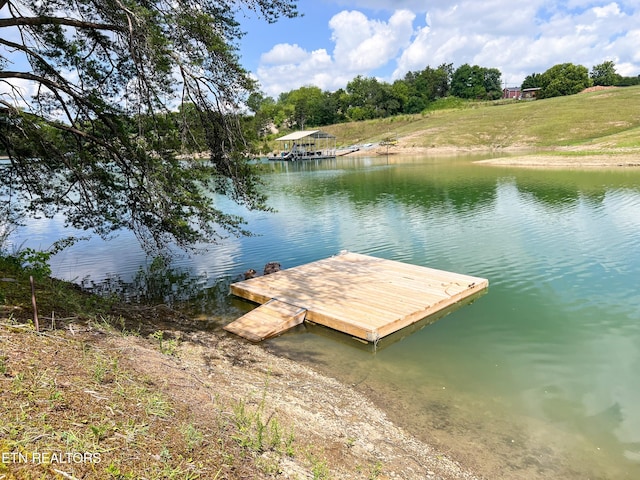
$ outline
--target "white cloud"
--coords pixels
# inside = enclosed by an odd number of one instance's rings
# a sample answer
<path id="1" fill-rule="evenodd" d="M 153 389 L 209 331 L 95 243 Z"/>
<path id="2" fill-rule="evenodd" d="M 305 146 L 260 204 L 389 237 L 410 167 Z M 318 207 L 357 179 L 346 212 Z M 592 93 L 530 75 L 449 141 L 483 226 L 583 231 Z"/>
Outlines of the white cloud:
<path id="1" fill-rule="evenodd" d="M 330 19 L 329 26 L 332 32 L 331 38 L 335 45 L 332 57 L 325 48 L 309 52 L 295 44 L 279 44 L 261 56 L 256 75 L 268 95 L 276 96 L 283 91 L 287 91 L 305 85 L 315 85 L 324 90 L 334 90 L 345 86 L 347 82 L 359 74 L 367 75 L 372 71 L 387 64 L 395 58 L 402 49 L 407 47 L 413 34 L 413 21 L 416 15 L 404 9 L 393 13 L 388 21 L 369 19 L 363 13 L 355 11 L 341 11 Z"/>
<path id="2" fill-rule="evenodd" d="M 333 68 L 333 63 L 331 58 L 325 50 L 321 49 L 310 52 L 306 52 L 298 47 L 295 51 L 300 50 L 304 54 L 297 56 L 296 61 L 289 63 L 280 63 L 262 64 L 257 71 L 257 75 L 263 86 L 265 93 L 276 96 L 280 93 L 305 85 L 315 85 L 323 89 L 334 89 L 336 83 L 330 73 Z M 280 44 L 278 51 L 287 51 L 286 46 Z M 272 58 L 281 58 L 274 54 Z"/>
<path id="3" fill-rule="evenodd" d="M 333 31 L 332 38 L 335 42 L 334 59 L 339 67 L 355 71 L 370 71 L 383 65 L 392 60 L 400 49 L 407 46 L 412 34 L 412 25 L 415 15 L 408 11 L 402 10 L 394 13 L 388 22 L 369 20 L 362 12 L 350 11 L 343 11 L 333 17 L 328 24 Z"/>
<path id="4" fill-rule="evenodd" d="M 277 44 L 268 52 L 262 55 L 260 60 L 262 64 L 279 65 L 284 65 L 301 62 L 307 57 L 307 52 L 296 44 L 291 45 L 289 44 Z"/>
<path id="5" fill-rule="evenodd" d="M 327 55 L 322 63 L 311 60 L 317 51 L 304 50 L 297 46 L 296 60 L 280 64 L 263 62 L 258 70 L 258 77 L 266 92 L 276 95 L 281 87 L 288 90 L 313 83 L 324 89 L 334 90 L 341 87 L 357 75 L 374 76 L 386 81 L 402 78 L 407 72 L 451 62 L 455 67 L 467 63 L 501 69 L 504 81 L 516 86 L 530 73 L 541 73 L 556 64 L 569 62 L 590 67 L 613 58 L 622 75 L 640 75 L 640 6 L 638 1 L 567 0 L 563 2 L 550 2 L 546 0 L 488 0 L 481 2 L 467 0 L 451 1 L 333 0 L 337 4 L 351 8 L 336 13 L 326 25 L 318 27 L 328 29 L 330 42 L 316 46 Z M 290 77 L 285 79 L 276 75 L 288 63 Z"/>
<path id="6" fill-rule="evenodd" d="M 35 90 L 33 83 L 27 80 L 19 79 L 11 79 L 11 81 L 0 81 L 0 99 L 19 108 L 27 108 L 29 101 Z"/>
<path id="7" fill-rule="evenodd" d="M 602 7 L 593 7 L 593 11 L 597 17 L 602 18 L 611 16 L 615 16 L 619 17 L 623 15 L 617 3 L 612 3 Z"/>

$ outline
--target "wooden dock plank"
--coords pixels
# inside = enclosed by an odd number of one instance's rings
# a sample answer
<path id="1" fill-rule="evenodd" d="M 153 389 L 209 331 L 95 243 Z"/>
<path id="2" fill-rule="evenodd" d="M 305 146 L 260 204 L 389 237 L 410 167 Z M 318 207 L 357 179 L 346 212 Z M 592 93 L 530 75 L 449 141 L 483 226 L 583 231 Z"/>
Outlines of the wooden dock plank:
<path id="1" fill-rule="evenodd" d="M 231 293 L 257 303 L 264 303 L 274 299 L 305 309 L 308 320 L 349 334 L 365 340 L 373 341 L 414 323 L 488 287 L 486 279 L 352 253 L 342 253 L 335 256 L 268 275 L 232 284 L 230 288 Z"/>
<path id="2" fill-rule="evenodd" d="M 278 335 L 291 328 L 302 323 L 304 320 L 306 311 L 297 306 L 276 300 L 272 300 L 249 312 L 223 328 L 228 331 L 254 342 L 258 342 Z"/>

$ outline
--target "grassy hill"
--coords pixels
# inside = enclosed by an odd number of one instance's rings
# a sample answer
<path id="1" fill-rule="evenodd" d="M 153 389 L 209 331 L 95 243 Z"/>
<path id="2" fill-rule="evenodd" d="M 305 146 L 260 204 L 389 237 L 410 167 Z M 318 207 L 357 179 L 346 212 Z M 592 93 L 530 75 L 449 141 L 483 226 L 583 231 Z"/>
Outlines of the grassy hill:
<path id="1" fill-rule="evenodd" d="M 640 86 L 634 87 L 603 89 L 570 96 L 532 101 L 506 101 L 465 103 L 454 108 L 436 110 L 417 115 L 404 115 L 385 119 L 332 125 L 321 129 L 336 135 L 339 145 L 346 145 L 379 141 L 391 135 L 398 137 L 400 147 L 431 148 L 496 149 L 531 148 L 554 149 L 560 147 L 591 153 L 608 153 L 620 149 L 640 149 Z"/>

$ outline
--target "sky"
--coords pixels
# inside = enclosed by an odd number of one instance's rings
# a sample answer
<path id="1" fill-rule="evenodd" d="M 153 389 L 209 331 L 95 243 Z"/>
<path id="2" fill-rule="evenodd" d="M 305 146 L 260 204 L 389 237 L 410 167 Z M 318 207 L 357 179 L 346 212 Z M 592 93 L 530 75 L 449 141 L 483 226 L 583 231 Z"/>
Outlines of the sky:
<path id="1" fill-rule="evenodd" d="M 640 76 L 640 0 L 380 0 L 298 0 L 298 9 L 304 16 L 294 19 L 282 19 L 272 25 L 253 16 L 242 15 L 237 18 L 246 34 L 238 45 L 242 65 L 254 75 L 264 93 L 275 98 L 281 93 L 311 84 L 331 92 L 343 87 L 358 75 L 376 78 L 390 83 L 409 72 L 451 63 L 456 68 L 465 63 L 500 69 L 504 86 L 519 86 L 528 74 L 543 72 L 557 63 L 575 63 L 590 68 L 605 61 L 613 61 L 619 74 L 626 76 Z"/>
<path id="2" fill-rule="evenodd" d="M 411 71 L 420 71 L 428 66 L 435 68 L 444 63 L 458 67 L 466 63 L 501 70 L 503 86 L 518 87 L 528 74 L 541 73 L 558 63 L 575 63 L 590 68 L 605 61 L 613 61 L 619 74 L 626 76 L 640 76 L 640 0 L 349 0 L 297 0 L 300 18 L 282 19 L 271 25 L 245 8 L 236 16 L 245 35 L 237 44 L 241 64 L 257 79 L 263 92 L 275 98 L 281 93 L 311 84 L 329 92 L 344 88 L 355 76 L 373 77 L 390 83 Z M 25 93 L 30 90 L 27 81 L 14 81 Z M 7 90 L 7 85 L 0 85 L 0 94 Z"/>

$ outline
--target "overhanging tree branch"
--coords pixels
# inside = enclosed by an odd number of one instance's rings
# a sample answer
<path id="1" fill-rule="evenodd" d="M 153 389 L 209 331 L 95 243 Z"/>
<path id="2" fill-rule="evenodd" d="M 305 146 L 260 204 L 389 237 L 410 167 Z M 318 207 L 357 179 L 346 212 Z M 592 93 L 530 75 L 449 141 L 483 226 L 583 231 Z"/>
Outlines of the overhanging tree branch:
<path id="1" fill-rule="evenodd" d="M 69 18 L 46 16 L 39 16 L 37 17 L 20 17 L 0 19 L 0 28 L 9 27 L 32 26 L 55 25 L 68 26 L 83 29 L 106 30 L 106 31 L 123 32 L 127 30 L 124 26 L 113 24 L 108 24 L 91 22 Z"/>
<path id="2" fill-rule="evenodd" d="M 250 208 L 266 208 L 258 176 L 245 155 L 247 149 L 237 111 L 240 101 L 253 90 L 254 83 L 239 63 L 233 44 L 241 35 L 233 15 L 242 4 L 272 22 L 281 15 L 296 16 L 295 0 L 241 0 L 233 2 L 214 0 L 160 0 L 154 3 L 143 0 L 58 0 L 49 3 L 38 0 L 0 0 L 0 28 L 16 30 L 19 40 L 3 35 L 0 44 L 29 60 L 29 68 L 0 71 L 0 82 L 11 84 L 16 95 L 0 98 L 0 145 L 11 158 L 12 175 L 0 177 L 0 196 L 3 188 L 23 192 L 27 210 L 52 215 L 60 211 L 72 225 L 106 235 L 120 228 L 130 228 L 148 249 L 161 248 L 171 243 L 186 247 L 202 241 L 213 242 L 225 233 L 245 234 L 240 218 L 215 209 L 214 194 L 223 194 Z M 209 161 L 195 159 L 192 153 L 204 145 L 209 149 Z"/>

